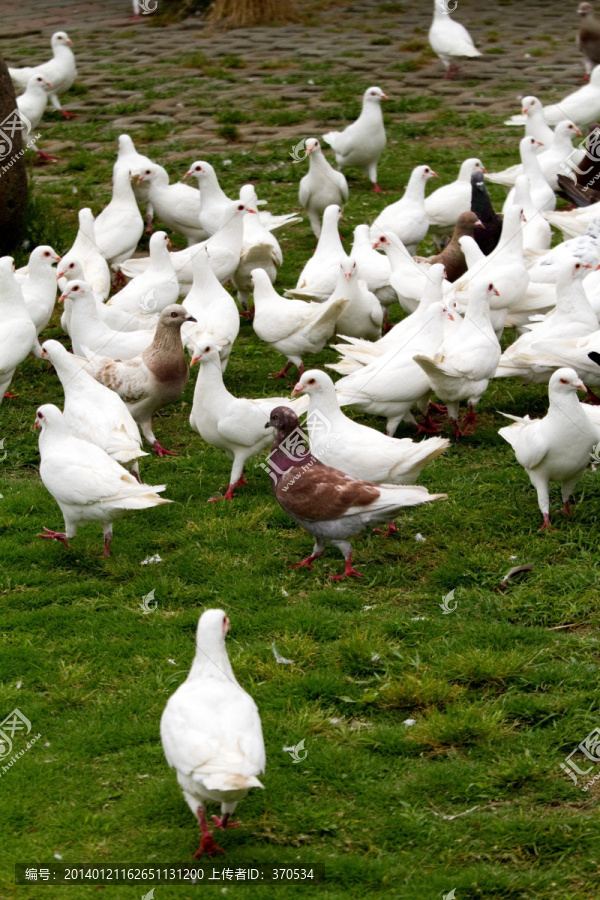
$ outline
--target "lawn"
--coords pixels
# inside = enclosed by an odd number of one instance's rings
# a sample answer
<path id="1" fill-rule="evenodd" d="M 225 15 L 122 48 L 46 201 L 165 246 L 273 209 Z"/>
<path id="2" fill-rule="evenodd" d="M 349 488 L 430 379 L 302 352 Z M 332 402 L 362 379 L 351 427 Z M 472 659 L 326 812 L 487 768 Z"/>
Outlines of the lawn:
<path id="1" fill-rule="evenodd" d="M 0 768 L 1 896 L 30 898 L 139 897 L 151 887 L 14 886 L 14 862 L 84 864 L 188 865 L 197 846 L 197 827 L 163 758 L 158 725 L 166 700 L 189 672 L 198 617 L 205 608 L 222 607 L 232 620 L 228 649 L 237 678 L 259 704 L 267 750 L 265 790 L 251 793 L 237 809 L 243 825 L 221 837 L 226 865 L 326 866 L 325 883 L 313 887 L 279 886 L 277 897 L 438 899 L 454 890 L 456 900 L 502 898 L 592 900 L 600 895 L 598 784 L 583 792 L 559 766 L 598 723 L 598 538 L 600 484 L 590 468 L 577 488 L 578 505 L 572 520 L 558 516 L 558 495 L 553 494 L 555 532 L 537 533 L 541 520 L 531 483 L 496 430 L 505 422 L 497 411 L 543 415 L 547 403 L 545 387 L 493 381 L 480 404 L 478 429 L 425 469 L 420 482 L 449 499 L 405 512 L 391 538 L 368 534 L 355 541 L 355 565 L 366 577 L 335 584 L 328 575 L 342 570 L 343 558 L 331 547 L 311 571 L 290 569 L 312 546 L 311 538 L 287 518 L 271 495 L 269 479 L 255 459 L 234 503 L 206 503 L 229 479 L 229 461 L 189 429 L 195 372 L 182 399 L 156 417 L 156 437 L 180 456 L 142 459 L 141 474 L 149 484 L 167 483 L 172 505 L 136 514 L 116 524 L 111 558 L 103 560 L 100 528 L 82 529 L 70 550 L 35 537 L 42 527 L 63 528 L 59 509 L 39 481 L 35 410 L 42 402 L 62 403 L 61 385 L 44 363 L 29 358 L 19 369 L 12 386 L 21 395 L 0 407 L 3 448 L 0 516 L 0 716 L 18 707 L 41 737 L 5 774 Z M 252 122 L 295 129 L 295 136 L 226 146 L 206 154 L 230 196 L 251 180 L 274 213 L 297 209 L 297 184 L 305 168 L 289 155 L 299 138 L 340 126 L 357 113 L 363 85 L 351 73 L 300 61 L 285 77 L 318 80 L 323 105 L 311 108 L 235 103 L 214 124 L 228 140 Z M 90 204 L 96 214 L 108 198 L 117 134 L 113 119 L 172 91 L 168 71 L 156 70 L 144 81 L 134 64 L 122 77 L 136 79 L 136 100 L 103 97 L 86 117 L 64 124 L 51 114 L 42 127 L 47 138 L 73 142 L 41 177 L 32 167 L 28 239 L 66 252 L 75 234 L 77 208 Z M 389 144 L 380 166 L 380 182 L 396 200 L 415 164 L 428 163 L 448 182 L 464 157 L 478 154 L 490 171 L 514 162 L 515 133 L 490 112 L 457 113 L 443 98 L 404 96 L 386 106 Z M 267 378 L 283 359 L 260 342 L 244 321 L 226 373 L 226 385 L 237 396 L 270 396 L 291 387 Z M 182 128 L 157 123 L 131 131 L 137 146 L 179 178 L 202 152 Z M 315 243 L 307 219 L 283 232 L 279 290 L 292 285 Z M 348 249 L 355 224 L 372 220 L 382 205 L 359 172 L 349 172 L 350 199 L 339 228 Z M 242 79 L 244 55 L 235 53 L 220 62 L 190 61 L 209 79 Z M 253 898 L 271 897 L 272 887 L 239 884 L 209 891 Z M 154 900 L 196 898 L 197 887 L 160 885 Z M 502 585 L 509 568 L 533 563 L 533 570 Z M 298 764 L 282 749 L 303 742 L 307 756 Z M 44 336 L 64 340 L 57 310 Z M 424 44 L 397 57 L 418 66 Z M 149 615 L 139 605 L 152 590 L 157 606 Z M 336 353 L 326 348 L 310 365 L 335 361 Z M 453 590 L 455 610 L 447 614 L 439 604 Z M 294 665 L 276 663 L 271 643 Z M 265 66 L 265 85 L 279 77 Z M 383 430 L 383 420 L 360 419 Z M 489 187 L 498 204 L 504 192 Z M 156 553 L 161 563 L 141 565 Z M 419 251 L 434 249 L 428 238 Z"/>

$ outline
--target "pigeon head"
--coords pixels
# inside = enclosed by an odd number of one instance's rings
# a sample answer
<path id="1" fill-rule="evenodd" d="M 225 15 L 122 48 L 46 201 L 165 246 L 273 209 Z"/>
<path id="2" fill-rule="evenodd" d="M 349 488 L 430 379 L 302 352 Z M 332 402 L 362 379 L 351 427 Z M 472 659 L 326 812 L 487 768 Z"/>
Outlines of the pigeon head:
<path id="1" fill-rule="evenodd" d="M 461 214 L 458 218 L 456 224 L 456 231 L 459 237 L 465 236 L 469 236 L 473 237 L 475 228 L 477 225 L 484 227 L 474 212 L 469 211 Z"/>
<path id="2" fill-rule="evenodd" d="M 428 166 L 424 165 L 416 168 L 419 173 L 421 178 L 426 181 L 433 177 L 438 177 L 436 172 Z"/>
<path id="3" fill-rule="evenodd" d="M 307 155 L 309 155 L 315 151 L 320 149 L 320 145 L 319 141 L 315 138 L 307 138 L 305 141 L 305 147 Z"/>
<path id="4" fill-rule="evenodd" d="M 34 425 L 35 430 L 47 428 L 49 426 L 60 426 L 65 427 L 62 412 L 53 404 L 45 404 L 37 409 Z"/>
<path id="5" fill-rule="evenodd" d="M 92 295 L 88 283 L 82 280 L 70 281 L 67 289 L 64 292 L 59 298 L 59 302 L 63 302 L 68 298 L 73 302 L 80 302 L 92 299 Z"/>
<path id="6" fill-rule="evenodd" d="M 378 103 L 384 100 L 389 99 L 385 93 L 377 86 L 372 86 L 367 89 L 364 95 L 364 100 L 370 102 L 374 102 Z"/>
<path id="7" fill-rule="evenodd" d="M 220 359 L 218 347 L 208 341 L 205 345 L 200 339 L 197 345 L 191 360 L 191 366 L 198 362 L 201 364 L 215 363 L 220 369 Z"/>
<path id="8" fill-rule="evenodd" d="M 51 43 L 52 48 L 55 49 L 60 46 L 72 46 L 72 42 L 67 33 L 60 31 L 62 32 L 57 32 L 52 36 Z"/>
<path id="9" fill-rule="evenodd" d="M 39 87 L 45 90 L 49 90 L 53 87 L 52 83 L 46 80 L 43 76 L 39 75 L 32 75 L 28 82 L 28 87 Z"/>
<path id="10" fill-rule="evenodd" d="M 482 162 L 477 158 L 467 158 L 462 164 L 459 171 L 459 180 L 467 180 L 472 177 L 474 173 L 486 173 L 487 171 Z"/>
<path id="11" fill-rule="evenodd" d="M 56 274 L 58 279 L 65 277 L 67 280 L 72 281 L 76 279 L 80 280 L 84 280 L 84 273 L 81 264 L 78 260 L 70 259 L 72 260 L 66 260 L 57 266 Z"/>
<path id="12" fill-rule="evenodd" d="M 197 641 L 198 645 L 203 644 L 206 638 L 215 640 L 215 642 L 224 642 L 225 637 L 230 629 L 231 625 L 229 618 L 223 610 L 219 609 L 209 609 L 202 614 L 199 620 L 197 628 Z"/>
<path id="13" fill-rule="evenodd" d="M 50 267 L 55 262 L 61 262 L 61 257 L 57 255 L 53 248 L 48 245 L 40 245 L 33 250 L 30 258 L 30 262 L 40 263 L 45 266 Z"/>
<path id="14" fill-rule="evenodd" d="M 321 394 L 329 388 L 333 388 L 333 382 L 329 375 L 319 370 L 314 369 L 304 373 L 293 389 L 292 394 L 292 398 L 304 393 L 310 396 Z"/>
<path id="15" fill-rule="evenodd" d="M 551 377 L 549 383 L 549 393 L 558 396 L 566 396 L 574 393 L 578 390 L 586 391 L 587 389 L 575 370 L 569 367 L 564 367 L 555 371 Z"/>
<path id="16" fill-rule="evenodd" d="M 351 257 L 346 257 L 340 264 L 340 270 L 345 280 L 349 282 L 358 275 L 358 269 L 355 260 Z"/>
<path id="17" fill-rule="evenodd" d="M 197 320 L 187 312 L 183 306 L 178 304 L 170 304 L 161 311 L 158 323 L 164 327 L 180 329 L 184 322 L 190 321 L 195 323 Z"/>
<path id="18" fill-rule="evenodd" d="M 193 163 L 185 174 L 184 179 L 194 176 L 200 180 L 204 180 L 212 177 L 216 178 L 214 168 L 207 162 L 200 160 Z"/>
<path id="19" fill-rule="evenodd" d="M 529 115 L 538 108 L 541 108 L 542 105 L 536 96 L 528 96 L 522 99 L 522 115 Z"/>
<path id="20" fill-rule="evenodd" d="M 270 415 L 269 422 L 265 425 L 265 429 L 271 427 L 275 429 L 276 433 L 275 445 L 277 446 L 296 429 L 299 428 L 299 421 L 295 412 L 288 407 L 280 406 L 272 410 Z"/>
<path id="21" fill-rule="evenodd" d="M 147 182 L 157 178 L 158 174 L 158 169 L 154 167 L 148 166 L 147 168 L 140 170 L 136 173 L 138 175 L 137 180 L 138 185 L 145 181 Z"/>
<path id="22" fill-rule="evenodd" d="M 149 244 L 149 251 L 151 255 L 171 246 L 171 242 L 165 231 L 157 231 L 151 236 Z"/>
<path id="23" fill-rule="evenodd" d="M 588 2 L 583 2 L 578 5 L 577 13 L 579 16 L 584 17 L 589 15 L 593 15 L 594 10 L 592 4 Z"/>
<path id="24" fill-rule="evenodd" d="M 229 661 L 225 645 L 226 635 L 230 628 L 230 619 L 222 609 L 207 609 L 200 617 L 197 628 L 196 637 L 196 657 L 188 678 L 201 677 L 208 675 L 218 680 L 226 680 L 237 684 Z"/>
<path id="25" fill-rule="evenodd" d="M 40 358 L 52 361 L 62 353 L 63 355 L 69 352 L 58 340 L 48 339 L 42 345 Z"/>
<path id="26" fill-rule="evenodd" d="M 258 198 L 254 186 L 250 183 L 241 186 L 239 194 L 239 200 L 246 205 L 246 206 L 255 210 L 259 204 Z"/>

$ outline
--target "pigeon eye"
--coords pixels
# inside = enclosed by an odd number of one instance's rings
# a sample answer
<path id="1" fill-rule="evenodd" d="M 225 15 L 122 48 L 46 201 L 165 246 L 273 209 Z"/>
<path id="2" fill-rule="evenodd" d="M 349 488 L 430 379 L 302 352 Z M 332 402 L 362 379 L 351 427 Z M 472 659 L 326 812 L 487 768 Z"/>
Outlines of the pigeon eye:
<path id="1" fill-rule="evenodd" d="M 240 211 L 244 210 L 245 207 L 241 204 L 239 205 L 238 206 L 238 210 Z"/>
<path id="2" fill-rule="evenodd" d="M 561 378 L 560 381 L 561 384 L 565 384 L 565 385 L 569 383 L 567 379 Z"/>
<path id="3" fill-rule="evenodd" d="M 206 346 L 204 349 L 205 354 L 206 353 L 210 352 L 211 349 L 210 346 Z"/>
<path id="4" fill-rule="evenodd" d="M 308 382 L 309 385 L 314 385 L 316 382 L 317 381 L 313 378 L 311 378 Z"/>
<path id="5" fill-rule="evenodd" d="M 178 317 L 178 313 L 176 312 L 172 312 L 171 314 L 171 318 L 176 318 Z"/>
<path id="6" fill-rule="evenodd" d="M 75 268 L 75 264 L 74 263 L 70 263 L 69 266 L 70 269 L 74 269 Z"/>

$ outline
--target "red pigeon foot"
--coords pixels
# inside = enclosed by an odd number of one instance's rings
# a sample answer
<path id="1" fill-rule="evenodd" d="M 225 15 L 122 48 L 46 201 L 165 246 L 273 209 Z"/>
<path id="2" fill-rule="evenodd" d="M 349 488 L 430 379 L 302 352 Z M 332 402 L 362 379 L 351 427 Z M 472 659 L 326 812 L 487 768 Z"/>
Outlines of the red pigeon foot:
<path id="1" fill-rule="evenodd" d="M 58 160 L 60 157 L 50 154 L 38 150 L 37 161 L 41 163 L 46 162 L 50 162 Z"/>
<path id="2" fill-rule="evenodd" d="M 585 403 L 593 405 L 600 405 L 600 398 L 593 392 L 587 387 L 587 394 L 583 401 Z"/>
<path id="3" fill-rule="evenodd" d="M 346 560 L 344 573 L 337 575 L 330 575 L 331 580 L 341 580 L 346 577 L 363 577 L 363 574 L 352 568 L 351 563 L 352 554 L 350 554 Z"/>
<path id="4" fill-rule="evenodd" d="M 433 434 L 437 434 L 440 430 L 435 421 L 431 417 L 429 413 L 427 413 L 422 422 L 417 424 L 417 435 L 422 433 Z"/>
<path id="5" fill-rule="evenodd" d="M 62 109 L 61 112 L 63 117 L 67 119 L 78 117 L 78 114 L 71 113 L 66 110 Z"/>
<path id="6" fill-rule="evenodd" d="M 112 287 L 113 291 L 118 291 L 127 284 L 127 280 L 124 274 L 120 271 L 115 273 L 112 282 Z"/>
<path id="7" fill-rule="evenodd" d="M 231 484 L 225 494 L 221 497 L 217 497 L 209 498 L 208 502 L 216 503 L 222 500 L 227 500 L 231 501 L 235 498 L 234 489 L 237 485 Z"/>
<path id="8" fill-rule="evenodd" d="M 433 410 L 438 413 L 445 415 L 447 414 L 447 407 L 444 405 L 439 405 L 429 400 L 428 408 Z"/>
<path id="9" fill-rule="evenodd" d="M 36 536 L 43 538 L 43 539 L 56 540 L 60 541 L 66 548 L 70 549 L 70 546 L 66 538 L 66 533 L 57 532 L 47 528 L 43 525 L 44 534 L 39 534 Z"/>
<path id="10" fill-rule="evenodd" d="M 381 189 L 377 183 L 374 183 L 372 189 L 373 192 L 378 193 L 385 194 L 388 192 L 382 189 Z"/>
<path id="11" fill-rule="evenodd" d="M 220 829 L 233 828 L 240 826 L 242 824 L 241 821 L 233 822 L 229 822 L 229 813 L 225 813 L 221 819 L 215 815 L 212 816 L 212 819 L 215 826 Z"/>
<path id="12" fill-rule="evenodd" d="M 253 321 L 255 314 L 255 310 L 254 305 L 251 309 L 240 311 L 240 318 L 244 318 L 248 321 Z M 274 375 L 270 377 L 275 377 Z"/>
<path id="13" fill-rule="evenodd" d="M 8 391 L 4 393 L 4 398 L 7 399 L 15 399 L 19 397 L 19 395 L 20 394 L 9 391 Z"/>
<path id="14" fill-rule="evenodd" d="M 205 852 L 211 859 L 217 852 L 225 856 L 225 851 L 219 846 L 215 842 L 207 825 L 204 811 L 202 807 L 198 807 L 198 813 L 201 829 L 201 841 L 198 849 L 193 856 L 198 859 Z"/>
<path id="15" fill-rule="evenodd" d="M 249 485 L 248 484 L 248 482 L 247 482 L 242 474 L 238 480 L 235 485 L 235 487 L 240 487 Z"/>
<path id="16" fill-rule="evenodd" d="M 453 422 L 454 426 L 454 437 L 458 440 L 463 437 L 463 433 L 460 429 L 458 422 L 455 420 L 450 420 Z"/>
<path id="17" fill-rule="evenodd" d="M 564 504 L 561 511 L 563 515 L 572 516 L 573 512 L 569 502 L 567 499 Z"/>
<path id="18" fill-rule="evenodd" d="M 382 534 L 386 537 L 388 537 L 392 534 L 397 533 L 397 528 L 394 521 L 391 521 L 388 526 L 387 530 L 384 533 L 381 529 L 375 528 L 374 531 L 375 533 Z"/>
<path id="19" fill-rule="evenodd" d="M 476 415 L 474 410 L 470 409 L 463 421 L 463 435 L 471 435 L 474 433 L 476 425 Z"/>
<path id="20" fill-rule="evenodd" d="M 104 537 L 104 546 L 103 557 L 110 557 L 110 547 L 113 535 L 112 531 L 106 533 Z"/>
<path id="21" fill-rule="evenodd" d="M 590 78 L 590 75 L 586 73 L 587 74 L 582 75 L 578 80 L 578 82 L 582 82 L 585 83 L 589 82 Z"/>
<path id="22" fill-rule="evenodd" d="M 315 555 L 311 555 L 300 562 L 291 565 L 290 568 L 293 569 L 305 567 L 312 571 L 312 567 L 311 563 L 322 554 L 317 554 Z"/>
<path id="23" fill-rule="evenodd" d="M 543 516 L 544 520 L 544 524 L 538 529 L 539 533 L 547 529 L 551 531 L 557 530 L 551 525 L 550 518 L 548 513 L 544 513 Z"/>
<path id="24" fill-rule="evenodd" d="M 269 374 L 269 378 L 275 379 L 280 378 L 285 376 L 291 367 L 293 363 L 288 362 L 283 369 L 278 372 Z"/>
<path id="25" fill-rule="evenodd" d="M 174 451 L 170 451 L 166 449 L 159 444 L 156 439 L 154 443 L 151 448 L 158 454 L 159 458 L 161 458 L 166 455 L 167 456 L 178 456 L 179 454 Z"/>

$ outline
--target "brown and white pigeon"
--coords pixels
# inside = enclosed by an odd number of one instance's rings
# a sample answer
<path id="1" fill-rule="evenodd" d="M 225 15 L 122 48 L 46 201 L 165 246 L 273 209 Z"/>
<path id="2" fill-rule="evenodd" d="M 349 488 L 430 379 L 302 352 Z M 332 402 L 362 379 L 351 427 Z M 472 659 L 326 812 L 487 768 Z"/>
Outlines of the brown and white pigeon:
<path id="1" fill-rule="evenodd" d="M 199 857 L 204 853 L 211 857 L 216 853 L 225 853 L 214 840 L 207 824 L 205 809 L 207 803 L 220 803 L 221 817 L 213 816 L 213 822 L 219 830 L 240 825 L 229 820 L 237 805 L 253 787 L 264 788 L 258 778 L 265 770 L 266 758 L 260 718 L 256 704 L 235 678 L 225 646 L 225 637 L 230 628 L 230 620 L 222 609 L 208 609 L 201 615 L 197 629 L 195 657 L 187 678 L 169 699 L 161 719 L 160 729 L 163 748 L 169 767 L 174 768 L 185 799 L 201 827 L 201 842 L 194 856 Z"/>
<path id="2" fill-rule="evenodd" d="M 308 451 L 308 440 L 300 429 L 297 414 L 285 407 L 277 407 L 271 414 L 266 427 L 274 427 L 277 433 L 269 461 L 270 475 L 273 481 L 275 497 L 283 510 L 316 538 L 311 555 L 293 567 L 311 567 L 312 562 L 323 554 L 327 542 L 339 548 L 345 559 L 344 574 L 331 576 L 335 580 L 352 576 L 363 577 L 352 566 L 352 546 L 349 539 L 361 533 L 369 527 L 390 522 L 402 508 L 446 498 L 447 494 L 430 494 L 425 487 L 378 484 L 360 480 L 322 463 Z"/>
<path id="3" fill-rule="evenodd" d="M 177 454 L 162 447 L 154 436 L 151 417 L 161 408 L 176 401 L 182 394 L 189 378 L 189 372 L 181 337 L 181 327 L 185 321 L 196 322 L 195 318 L 189 315 L 183 306 L 173 304 L 166 307 L 161 313 L 152 342 L 140 356 L 126 360 L 113 359 L 97 356 L 90 357 L 87 368 L 97 381 L 116 392 L 127 405 L 134 419 L 140 427 L 142 434 L 159 456 Z"/>

